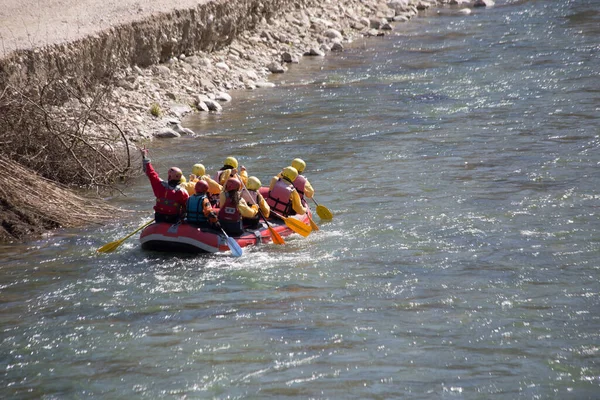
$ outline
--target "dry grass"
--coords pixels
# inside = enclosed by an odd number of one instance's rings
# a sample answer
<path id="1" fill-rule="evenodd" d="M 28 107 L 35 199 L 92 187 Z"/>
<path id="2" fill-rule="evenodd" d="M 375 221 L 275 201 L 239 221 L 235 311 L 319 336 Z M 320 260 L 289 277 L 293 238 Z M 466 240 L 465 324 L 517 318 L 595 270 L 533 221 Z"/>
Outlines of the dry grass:
<path id="1" fill-rule="evenodd" d="M 38 234 L 46 230 L 61 227 L 75 227 L 93 223 L 100 223 L 112 219 L 122 211 L 117 208 L 110 206 L 98 200 L 81 197 L 70 190 L 44 178 L 15 162 L 0 155 L 0 240 L 5 241 L 13 239 L 19 239 L 32 235 Z"/>

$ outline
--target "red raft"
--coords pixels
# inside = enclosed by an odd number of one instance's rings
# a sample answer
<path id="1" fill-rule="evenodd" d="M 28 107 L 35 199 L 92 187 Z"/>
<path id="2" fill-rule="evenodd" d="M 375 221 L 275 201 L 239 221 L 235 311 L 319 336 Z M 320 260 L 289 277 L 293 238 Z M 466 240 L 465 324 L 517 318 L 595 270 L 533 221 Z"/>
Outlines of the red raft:
<path id="1" fill-rule="evenodd" d="M 226 252 L 230 250 L 225 236 L 222 231 L 197 226 L 183 222 L 178 224 L 160 223 L 154 223 L 148 226 L 141 232 L 140 239 L 142 249 L 147 250 L 167 252 L 206 253 Z M 249 229 L 239 236 L 230 236 L 242 247 L 272 242 L 271 231 L 262 219 L 257 229 Z M 269 223 L 272 229 L 282 237 L 291 235 L 295 232 L 283 221 L 278 219 L 269 219 Z M 310 225 L 310 209 L 307 214 L 290 217 L 288 219 L 293 219 L 303 224 Z"/>

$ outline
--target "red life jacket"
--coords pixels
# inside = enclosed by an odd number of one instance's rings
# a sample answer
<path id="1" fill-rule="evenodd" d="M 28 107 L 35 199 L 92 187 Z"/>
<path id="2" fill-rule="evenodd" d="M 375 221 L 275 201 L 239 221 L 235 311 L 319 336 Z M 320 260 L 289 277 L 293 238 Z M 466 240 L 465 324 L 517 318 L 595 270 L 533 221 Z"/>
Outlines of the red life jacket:
<path id="1" fill-rule="evenodd" d="M 284 215 L 284 216 L 291 215 L 293 212 L 291 198 L 291 193 L 295 190 L 294 186 L 287 181 L 283 179 L 279 179 L 275 184 L 273 188 L 269 193 L 268 197 L 266 201 L 272 209 Z"/>
<path id="2" fill-rule="evenodd" d="M 181 214 L 186 201 L 187 197 L 183 195 L 183 189 L 179 185 L 174 188 L 169 187 L 167 182 L 161 181 L 164 188 L 164 196 L 156 198 L 156 203 L 154 207 L 154 210 L 159 213 L 167 215 L 177 215 Z"/>
<path id="3" fill-rule="evenodd" d="M 237 207 L 229 196 L 230 195 L 226 194 L 226 199 L 225 204 L 220 206 L 220 209 L 218 215 L 218 219 L 223 221 L 230 222 L 236 222 L 241 221 L 242 217 Z"/>

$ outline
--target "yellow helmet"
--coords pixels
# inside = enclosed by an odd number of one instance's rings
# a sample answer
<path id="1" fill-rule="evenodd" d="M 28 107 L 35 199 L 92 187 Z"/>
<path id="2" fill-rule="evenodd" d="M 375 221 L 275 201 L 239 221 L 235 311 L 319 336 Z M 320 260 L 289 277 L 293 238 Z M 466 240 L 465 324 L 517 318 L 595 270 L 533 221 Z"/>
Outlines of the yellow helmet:
<path id="1" fill-rule="evenodd" d="M 295 180 L 298 175 L 298 172 L 296 168 L 289 166 L 283 169 L 281 173 L 281 176 L 292 182 Z"/>
<path id="2" fill-rule="evenodd" d="M 186 178 L 182 175 L 180 179 L 180 184 L 185 184 L 187 182 Z"/>
<path id="3" fill-rule="evenodd" d="M 238 166 L 238 162 L 236 158 L 230 156 L 225 159 L 224 164 L 226 166 L 230 166 L 234 168 L 237 168 Z"/>
<path id="4" fill-rule="evenodd" d="M 291 166 L 295 168 L 298 172 L 298 174 L 300 174 L 304 171 L 306 167 L 306 163 L 301 159 L 300 158 L 296 158 L 291 162 Z"/>
<path id="5" fill-rule="evenodd" d="M 247 187 L 247 189 L 252 190 L 257 190 L 261 187 L 261 183 L 259 179 L 256 177 L 254 176 L 252 176 L 248 178 Z"/>
<path id="6" fill-rule="evenodd" d="M 197 177 L 201 177 L 205 175 L 205 169 L 204 165 L 197 163 L 199 164 L 194 164 L 192 168 L 192 174 L 196 175 Z"/>

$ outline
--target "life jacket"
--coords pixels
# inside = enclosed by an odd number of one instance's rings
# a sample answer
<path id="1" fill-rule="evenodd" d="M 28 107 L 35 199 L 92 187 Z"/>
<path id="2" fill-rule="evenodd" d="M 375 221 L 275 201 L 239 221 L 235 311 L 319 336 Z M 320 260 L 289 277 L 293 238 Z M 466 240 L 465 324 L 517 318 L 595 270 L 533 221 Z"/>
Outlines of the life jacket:
<path id="1" fill-rule="evenodd" d="M 202 223 L 208 223 L 208 220 L 205 216 L 203 212 L 203 208 L 204 199 L 208 199 L 206 193 L 201 194 L 195 194 L 188 199 L 187 206 L 187 221 L 193 223 L 201 224 Z"/>
<path id="2" fill-rule="evenodd" d="M 223 184 L 220 179 L 225 170 L 218 170 L 215 175 L 214 180 L 218 183 L 222 185 L 224 185 L 224 181 Z"/>
<path id="3" fill-rule="evenodd" d="M 183 195 L 177 192 L 184 190 L 179 185 L 174 188 L 170 187 L 166 181 L 161 181 L 162 185 L 165 189 L 163 197 L 157 197 L 155 207 L 154 205 L 154 210 L 159 213 L 167 215 L 177 215 L 181 214 L 184 204 L 180 204 Z"/>
<path id="4" fill-rule="evenodd" d="M 233 202 L 228 193 L 226 193 L 226 199 L 225 204 L 221 205 L 218 215 L 219 220 L 222 221 L 236 222 L 242 220 L 242 216 L 237 207 Z"/>
<path id="5" fill-rule="evenodd" d="M 270 191 L 266 200 L 270 207 L 274 210 L 286 216 L 294 214 L 292 206 L 291 197 L 291 193 L 295 190 L 294 186 L 287 181 L 283 179 L 279 179 L 275 184 L 272 190 Z"/>
<path id="6" fill-rule="evenodd" d="M 226 193 L 226 197 L 225 204 L 221 205 L 220 210 L 219 208 L 218 218 L 222 228 L 231 235 L 239 235 L 243 233 L 243 225 L 241 213 L 239 211 L 237 206 L 233 202 L 228 193 Z"/>
<path id="7" fill-rule="evenodd" d="M 305 186 L 307 181 L 305 177 L 304 176 L 299 174 L 294 181 L 293 184 L 300 196 L 300 198 L 304 203 L 304 194 Z"/>
<path id="8" fill-rule="evenodd" d="M 249 205 L 258 204 L 258 195 L 257 191 L 247 189 L 242 191 L 242 197 L 246 202 Z"/>

